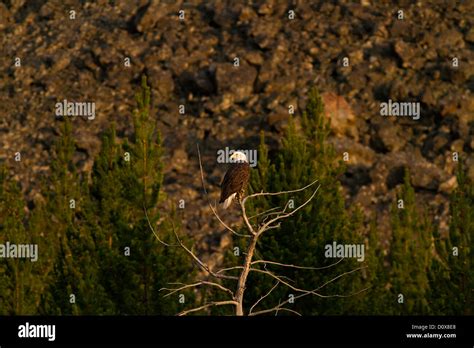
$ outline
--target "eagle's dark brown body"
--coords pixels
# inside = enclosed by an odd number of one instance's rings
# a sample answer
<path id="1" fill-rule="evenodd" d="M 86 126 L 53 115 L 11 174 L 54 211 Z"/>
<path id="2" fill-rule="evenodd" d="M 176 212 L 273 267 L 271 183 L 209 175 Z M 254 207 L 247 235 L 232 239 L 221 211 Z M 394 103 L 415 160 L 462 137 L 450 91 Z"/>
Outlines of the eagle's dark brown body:
<path id="1" fill-rule="evenodd" d="M 225 175 L 221 185 L 221 194 L 219 203 L 223 203 L 230 197 L 235 193 L 235 196 L 239 202 L 243 195 L 247 186 L 250 174 L 250 168 L 249 163 L 245 162 L 238 162 L 236 163 L 232 163 Z"/>

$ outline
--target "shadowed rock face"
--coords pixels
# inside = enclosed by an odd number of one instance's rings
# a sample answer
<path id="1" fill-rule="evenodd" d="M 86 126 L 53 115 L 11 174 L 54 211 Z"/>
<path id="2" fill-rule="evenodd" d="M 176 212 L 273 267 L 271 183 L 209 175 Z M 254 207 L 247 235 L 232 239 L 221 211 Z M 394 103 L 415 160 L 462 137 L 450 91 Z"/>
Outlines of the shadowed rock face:
<path id="1" fill-rule="evenodd" d="M 474 169 L 473 41 L 473 2 L 434 4 L 427 6 L 403 5 L 404 20 L 397 20 L 397 6 L 372 1 L 342 4 L 320 1 L 262 1 L 252 5 L 234 1 L 176 1 L 171 3 L 152 1 L 118 1 L 113 5 L 106 1 L 73 3 L 54 1 L 7 1 L 0 4 L 0 160 L 10 163 L 15 151 L 22 151 L 21 171 L 15 171 L 30 199 L 36 194 L 37 175 L 48 171 L 50 149 L 60 121 L 54 117 L 54 105 L 58 100 L 95 101 L 97 114 L 95 120 L 75 119 L 74 126 L 80 149 L 76 159 L 83 169 L 88 169 L 99 148 L 98 135 L 115 120 L 120 136 L 129 136 L 132 127 L 130 116 L 134 103 L 134 91 L 142 74 L 146 72 L 153 89 L 153 113 L 164 136 L 167 165 L 164 187 L 172 200 L 186 199 L 185 227 L 203 234 L 220 230 L 217 224 L 209 220 L 201 199 L 195 143 L 200 142 L 212 200 L 218 197 L 218 185 L 225 169 L 216 164 L 216 151 L 227 146 L 234 148 L 257 148 L 259 130 L 266 130 L 270 144 L 275 148 L 287 124 L 289 104 L 293 106 L 297 115 L 305 106 L 308 89 L 315 84 L 321 91 L 338 153 L 349 152 L 348 173 L 344 179 L 349 203 L 361 203 L 368 215 L 377 210 L 386 211 L 404 168 L 410 169 L 414 184 L 429 204 L 445 207 L 446 195 L 454 186 L 452 152 L 458 151 Z M 388 100 L 421 102 L 421 118 L 417 121 L 407 118 L 381 118 L 379 105 Z M 21 58 L 21 68 L 14 66 L 15 58 Z M 179 114 L 179 105 L 185 105 L 185 114 Z M 290 9 L 296 14 L 292 21 L 288 16 Z M 453 57 L 458 57 L 458 67 L 453 67 Z M 179 10 L 184 10 L 184 21 L 179 18 Z M 75 11 L 75 19 L 70 19 L 70 10 Z M 235 58 L 239 58 L 239 67 L 234 66 Z M 349 58 L 347 67 L 343 65 L 345 57 Z M 127 57 L 131 66 L 124 65 Z"/>

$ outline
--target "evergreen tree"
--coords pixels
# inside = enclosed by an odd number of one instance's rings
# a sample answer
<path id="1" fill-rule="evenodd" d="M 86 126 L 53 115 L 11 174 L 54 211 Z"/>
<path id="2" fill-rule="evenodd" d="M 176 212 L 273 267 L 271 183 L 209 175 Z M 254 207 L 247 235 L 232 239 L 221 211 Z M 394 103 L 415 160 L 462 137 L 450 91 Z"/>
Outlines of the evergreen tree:
<path id="1" fill-rule="evenodd" d="M 387 263 L 387 253 L 381 241 L 384 238 L 377 227 L 377 216 L 370 223 L 369 228 L 369 232 L 366 238 L 366 244 L 365 255 L 367 268 L 362 271 L 360 281 L 368 288 L 364 295 L 357 298 L 352 305 L 354 308 L 354 314 L 363 315 L 374 315 L 387 314 L 393 303 L 392 299 L 387 286 L 389 282 L 388 277 L 389 269 Z"/>
<path id="2" fill-rule="evenodd" d="M 44 228 L 44 237 L 49 243 L 49 254 L 54 263 L 51 272 L 51 284 L 44 295 L 41 312 L 45 314 L 105 314 L 110 313 L 110 304 L 98 277 L 100 261 L 95 242 L 94 230 L 90 229 L 85 217 L 91 213 L 87 180 L 81 178 L 78 171 L 73 162 L 73 156 L 76 148 L 72 133 L 72 124 L 67 120 L 63 125 L 63 132 L 56 143 L 55 150 L 56 157 L 51 166 L 51 173 L 43 192 L 46 198 L 45 205 L 38 207 L 38 211 L 33 221 L 39 224 L 35 229 Z"/>
<path id="3" fill-rule="evenodd" d="M 451 195 L 450 204 L 450 216 L 449 235 L 444 239 L 437 233 L 435 240 L 437 255 L 433 260 L 430 271 L 431 292 L 430 297 L 430 304 L 435 314 L 442 315 L 472 315 L 474 310 L 474 272 L 473 268 L 474 256 L 474 249 L 472 245 L 474 238 L 474 185 L 467 175 L 461 161 L 457 174 L 458 186 Z"/>
<path id="4" fill-rule="evenodd" d="M 0 315 L 35 315 L 39 300 L 39 291 L 40 285 L 38 269 L 34 267 L 38 260 L 23 258 L 8 257 L 0 259 Z M 2 165 L 0 168 L 0 243 L 5 253 L 9 246 L 14 246 L 18 249 L 19 245 L 33 245 L 38 243 L 36 236 L 29 234 L 25 226 L 26 217 L 25 210 L 25 203 L 23 199 L 21 191 L 17 182 L 7 178 L 7 171 Z"/>
<path id="5" fill-rule="evenodd" d="M 178 302 L 178 296 L 163 298 L 158 289 L 167 286 L 167 282 L 177 282 L 187 280 L 191 274 L 190 262 L 179 248 L 165 247 L 157 239 L 157 235 L 162 240 L 171 244 L 176 244 L 172 230 L 175 219 L 161 215 L 158 206 L 163 176 L 162 150 L 160 134 L 155 125 L 157 123 L 149 116 L 150 100 L 150 89 L 144 77 L 141 90 L 137 95 L 137 108 L 134 112 L 134 135 L 132 141 L 119 144 L 113 126 L 104 136 L 101 151 L 94 164 L 91 189 L 97 214 L 96 226 L 102 232 L 101 237 L 103 244 L 102 252 L 101 279 L 109 294 L 116 305 L 116 314 L 175 314 L 185 305 L 192 305 L 192 294 L 188 295 L 184 305 Z M 160 224 L 158 230 L 154 227 L 159 219 L 167 221 Z"/>
<path id="6" fill-rule="evenodd" d="M 427 213 L 418 211 L 413 188 L 410 183 L 409 174 L 406 170 L 403 184 L 391 209 L 391 221 L 392 233 L 389 260 L 390 267 L 388 288 L 390 289 L 388 293 L 390 306 L 387 307 L 388 314 L 429 314 L 429 308 L 427 297 L 429 290 L 429 283 L 427 274 L 432 259 L 433 251 L 431 244 L 433 232 L 433 227 Z"/>
<path id="7" fill-rule="evenodd" d="M 403 185 L 399 188 L 396 198 L 390 209 L 390 219 L 391 233 L 390 244 L 387 251 L 381 243 L 383 237 L 378 229 L 376 222 L 377 218 L 372 221 L 368 238 L 368 247 L 366 253 L 368 269 L 364 274 L 365 283 L 369 286 L 366 296 L 359 298 L 354 305 L 358 307 L 356 313 L 367 315 L 395 315 L 400 314 L 413 315 L 430 313 L 427 297 L 430 290 L 427 274 L 432 258 L 431 240 L 434 232 L 434 228 L 426 211 L 417 207 L 414 190 L 410 183 L 409 175 L 406 171 Z"/>

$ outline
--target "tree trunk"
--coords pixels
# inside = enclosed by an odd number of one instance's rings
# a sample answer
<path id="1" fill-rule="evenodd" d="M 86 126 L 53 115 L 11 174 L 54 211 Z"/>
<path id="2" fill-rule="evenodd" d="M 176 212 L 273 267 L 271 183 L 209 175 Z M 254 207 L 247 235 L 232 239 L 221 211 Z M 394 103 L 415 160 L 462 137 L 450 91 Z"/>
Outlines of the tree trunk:
<path id="1" fill-rule="evenodd" d="M 246 257 L 244 267 L 240 276 L 238 283 L 236 294 L 236 301 L 239 303 L 236 307 L 236 316 L 244 316 L 243 309 L 243 301 L 244 293 L 246 285 L 246 281 L 249 273 L 252 260 L 255 249 L 257 243 L 258 235 L 253 235 L 248 248 Z"/>

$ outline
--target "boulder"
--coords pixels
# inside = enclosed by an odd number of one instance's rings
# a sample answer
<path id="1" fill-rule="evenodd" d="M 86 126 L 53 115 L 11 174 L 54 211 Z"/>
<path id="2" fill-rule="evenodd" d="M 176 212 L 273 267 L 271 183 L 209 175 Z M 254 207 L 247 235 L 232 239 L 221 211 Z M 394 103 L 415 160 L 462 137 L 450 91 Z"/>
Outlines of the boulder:
<path id="1" fill-rule="evenodd" d="M 241 102 L 248 98 L 253 92 L 254 83 L 257 76 L 257 71 L 253 66 L 247 65 L 241 65 L 237 67 L 230 63 L 220 63 L 216 65 L 215 76 L 218 94 L 225 95 L 234 102 Z"/>
<path id="2" fill-rule="evenodd" d="M 332 92 L 326 92 L 321 95 L 324 105 L 325 113 L 325 117 L 330 120 L 331 124 L 331 128 L 333 132 L 337 135 L 346 135 L 354 139 L 358 140 L 358 134 L 355 125 L 356 118 L 350 106 L 343 97 L 336 94 Z"/>

